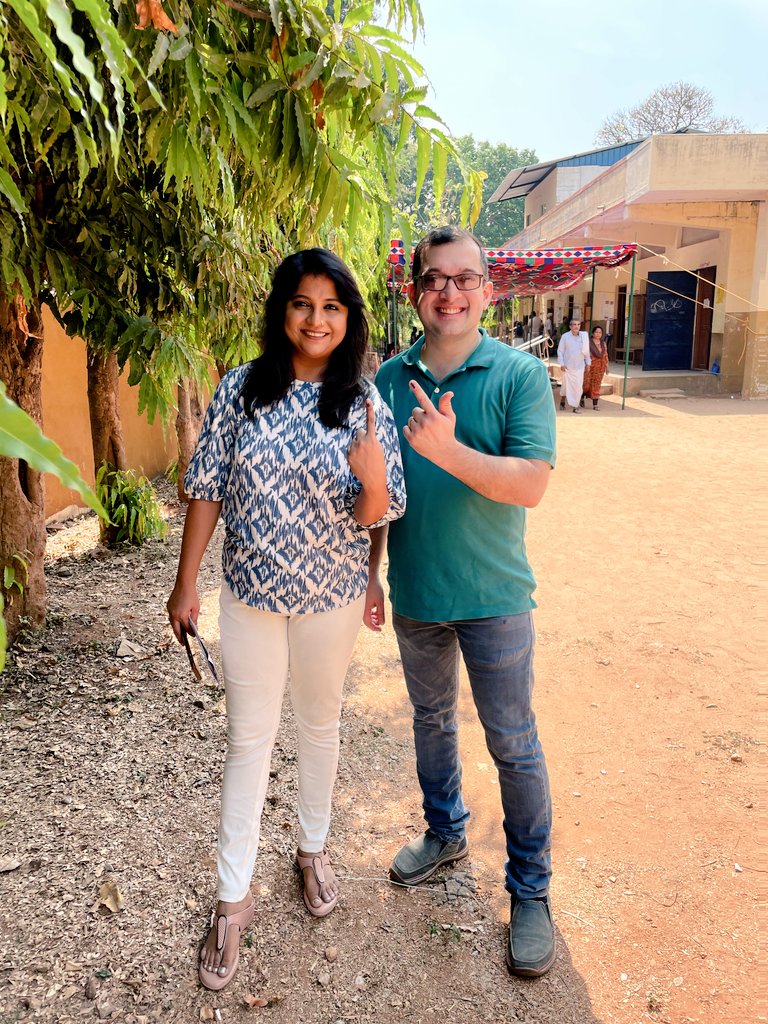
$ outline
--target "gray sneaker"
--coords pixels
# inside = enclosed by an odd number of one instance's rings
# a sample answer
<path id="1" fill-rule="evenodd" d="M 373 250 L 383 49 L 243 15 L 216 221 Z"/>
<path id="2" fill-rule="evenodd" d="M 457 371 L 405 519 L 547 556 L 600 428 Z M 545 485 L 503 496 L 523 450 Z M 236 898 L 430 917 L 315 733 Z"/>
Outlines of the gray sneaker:
<path id="1" fill-rule="evenodd" d="M 453 841 L 442 840 L 429 830 L 421 836 L 404 846 L 395 857 L 390 868 L 390 879 L 405 885 L 416 885 L 426 880 L 436 873 L 440 867 L 467 857 L 469 849 L 466 837 Z"/>

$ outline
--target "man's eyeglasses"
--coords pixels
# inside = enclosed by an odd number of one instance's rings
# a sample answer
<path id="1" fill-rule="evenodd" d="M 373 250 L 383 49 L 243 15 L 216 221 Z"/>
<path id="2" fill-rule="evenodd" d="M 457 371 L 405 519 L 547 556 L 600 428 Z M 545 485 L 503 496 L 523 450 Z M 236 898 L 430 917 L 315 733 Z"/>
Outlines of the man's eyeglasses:
<path id="1" fill-rule="evenodd" d="M 469 291 L 479 289 L 484 281 L 484 275 L 476 273 L 464 273 L 452 276 L 429 272 L 419 276 L 418 281 L 423 291 L 441 291 L 445 289 L 449 281 L 453 281 L 458 291 Z"/>
<path id="2" fill-rule="evenodd" d="M 197 629 L 195 622 L 190 617 L 186 630 L 183 631 L 183 641 L 193 674 L 198 681 L 202 681 L 202 674 L 190 645 L 188 633 L 191 633 L 198 645 L 204 662 L 209 673 L 218 685 L 219 680 L 215 665 Z"/>

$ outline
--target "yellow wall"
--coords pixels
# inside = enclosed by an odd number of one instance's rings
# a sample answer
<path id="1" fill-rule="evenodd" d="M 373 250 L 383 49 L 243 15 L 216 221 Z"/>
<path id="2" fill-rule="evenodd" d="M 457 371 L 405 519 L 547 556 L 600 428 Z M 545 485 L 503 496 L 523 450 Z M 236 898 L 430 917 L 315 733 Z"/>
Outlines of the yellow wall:
<path id="1" fill-rule="evenodd" d="M 44 306 L 43 317 L 45 336 L 42 383 L 44 432 L 59 444 L 65 455 L 77 464 L 85 480 L 93 485 L 94 475 L 87 393 L 86 351 L 82 339 L 68 337 L 48 309 Z M 150 478 L 163 472 L 176 455 L 175 435 L 171 429 L 165 441 L 159 420 L 150 427 L 144 415 L 137 415 L 138 389 L 128 386 L 125 373 L 120 381 L 120 402 L 128 463 L 130 467 Z M 62 486 L 56 478 L 48 475 L 46 479 L 46 516 L 50 515 L 69 505 L 83 503 L 76 493 Z"/>

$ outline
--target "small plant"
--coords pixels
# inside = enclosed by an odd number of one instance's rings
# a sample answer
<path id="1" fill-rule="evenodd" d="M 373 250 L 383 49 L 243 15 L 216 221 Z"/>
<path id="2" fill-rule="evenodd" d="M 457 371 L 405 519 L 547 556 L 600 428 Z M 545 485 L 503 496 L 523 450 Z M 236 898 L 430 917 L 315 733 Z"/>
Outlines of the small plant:
<path id="1" fill-rule="evenodd" d="M 179 463 L 177 458 L 169 463 L 165 471 L 164 475 L 168 482 L 174 485 L 178 485 L 179 475 Z"/>
<path id="2" fill-rule="evenodd" d="M 18 553 L 11 556 L 9 563 L 3 567 L 2 583 L 0 585 L 0 673 L 4 670 L 6 658 L 7 632 L 5 622 L 5 608 L 13 603 L 14 597 L 23 595 L 29 576 L 27 561 Z"/>
<path id="3" fill-rule="evenodd" d="M 113 470 L 105 463 L 100 468 L 96 476 L 96 489 L 97 495 L 109 518 L 101 523 L 102 541 L 109 546 L 114 546 L 122 542 L 138 546 L 155 537 L 164 538 L 167 532 L 167 525 L 162 518 L 160 507 L 151 484 L 145 477 L 138 477 L 130 470 L 125 471 Z"/>

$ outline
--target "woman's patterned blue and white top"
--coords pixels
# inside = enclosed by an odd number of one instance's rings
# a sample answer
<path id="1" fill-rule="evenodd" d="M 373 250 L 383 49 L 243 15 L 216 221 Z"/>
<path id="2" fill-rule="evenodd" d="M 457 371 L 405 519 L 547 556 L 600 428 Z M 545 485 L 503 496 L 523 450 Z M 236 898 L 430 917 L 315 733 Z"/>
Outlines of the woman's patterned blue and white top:
<path id="1" fill-rule="evenodd" d="M 368 579 L 369 533 L 355 518 L 352 509 L 362 486 L 348 466 L 346 452 L 358 429 L 366 428 L 365 395 L 355 400 L 344 428 L 326 428 L 317 415 L 321 384 L 295 380 L 284 397 L 266 407 L 256 409 L 253 419 L 247 418 L 240 395 L 248 368 L 247 364 L 229 372 L 220 383 L 207 410 L 198 444 L 185 476 L 185 488 L 191 498 L 222 502 L 222 517 L 226 530 L 222 561 L 223 576 L 238 599 L 255 608 L 287 615 L 327 611 L 346 606 L 364 594 Z M 390 505 L 384 517 L 372 526 L 380 526 L 403 515 L 405 508 L 404 479 L 396 427 L 390 411 L 373 385 L 366 381 L 367 396 L 374 402 L 377 435 L 384 449 Z"/>

